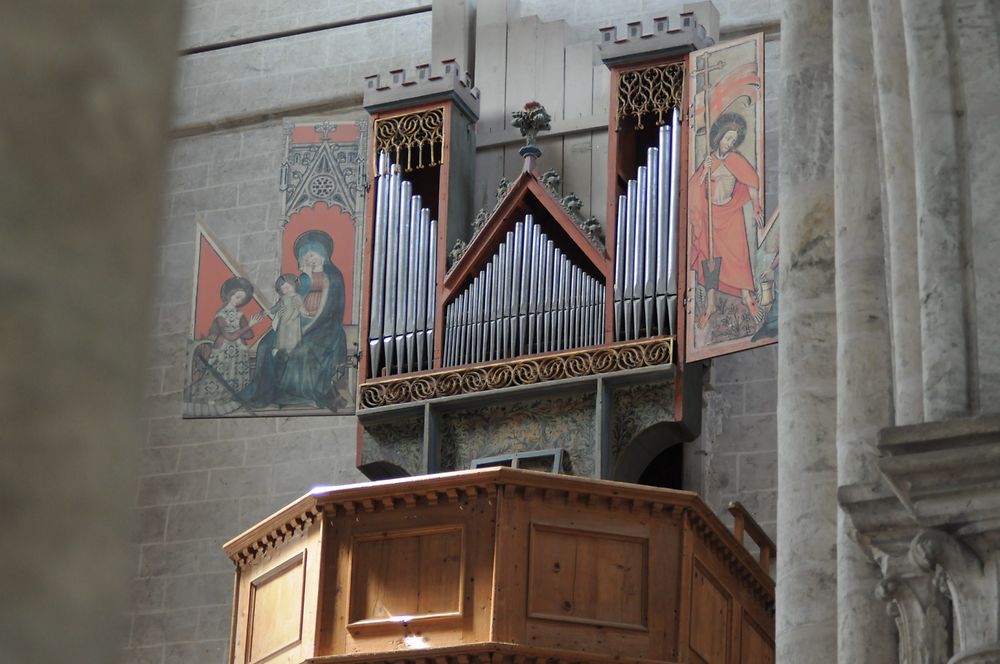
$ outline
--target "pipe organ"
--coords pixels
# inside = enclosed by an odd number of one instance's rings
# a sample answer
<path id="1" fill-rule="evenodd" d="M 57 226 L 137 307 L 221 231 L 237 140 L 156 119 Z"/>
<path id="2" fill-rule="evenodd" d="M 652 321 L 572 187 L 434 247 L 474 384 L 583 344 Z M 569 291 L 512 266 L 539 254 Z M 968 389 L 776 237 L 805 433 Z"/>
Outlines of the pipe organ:
<path id="1" fill-rule="evenodd" d="M 674 354 L 685 333 L 684 303 L 677 300 L 689 277 L 684 268 L 686 189 L 690 109 L 685 104 L 686 54 L 713 43 L 718 15 L 709 3 L 695 3 L 675 18 L 654 18 L 654 22 L 600 30 L 599 49 L 610 74 L 606 182 L 599 162 L 592 160 L 587 188 L 598 183 L 602 195 L 570 193 L 588 168 L 564 162 L 566 181 L 553 169 L 570 151 L 544 156 L 536 137 L 568 119 L 571 109 L 558 108 L 554 119 L 538 101 L 512 112 L 503 132 L 483 129 L 491 145 L 476 153 L 478 99 L 467 76 L 453 62 L 417 67 L 415 75 L 399 70 L 370 78 L 364 105 L 372 117 L 372 172 L 367 223 L 362 329 L 363 371 L 359 378 L 359 466 L 373 477 L 465 467 L 471 452 L 452 449 L 464 429 L 457 413 L 497 407 L 488 391 L 504 389 L 498 400 L 531 410 L 549 408 L 547 399 L 594 399 L 594 410 L 565 422 L 593 422 L 595 449 L 607 450 L 616 431 L 611 423 L 616 394 L 637 384 L 661 386 L 662 418 L 675 424 L 680 440 L 697 435 L 701 400 L 687 397 L 700 391 L 701 365 L 685 367 Z M 590 465 L 595 477 L 609 477 L 614 468 L 611 451 Z M 491 199 L 494 168 L 499 181 L 495 202 L 476 213 L 472 203 Z M 509 168 L 516 151 L 525 161 L 519 173 Z M 476 166 L 486 167 L 488 182 L 475 182 Z M 593 131 L 591 145 L 595 155 L 601 140 Z M 527 141 L 517 147 L 514 127 Z"/>
<path id="2" fill-rule="evenodd" d="M 618 196 L 615 251 L 614 300 L 615 339 L 619 341 L 676 333 L 677 265 L 677 247 L 679 191 L 680 127 L 677 108 L 669 110 L 667 123 L 658 127 L 656 147 L 646 148 L 646 164 L 638 167 L 636 179 L 629 180 L 626 186 L 627 194 Z"/>
<path id="3" fill-rule="evenodd" d="M 581 200 L 561 194 L 550 173 L 539 176 L 536 162 L 542 154 L 534 137 L 548 126 L 547 111 L 535 102 L 513 114 L 529 143 L 520 150 L 526 166 L 512 182 L 503 180 L 494 209 L 471 213 L 468 169 L 458 166 L 474 159 L 471 104 L 455 65 L 453 85 L 443 87 L 442 101 L 428 103 L 426 94 L 406 108 L 407 94 L 437 79 L 421 69 L 414 84 L 396 76 L 388 87 L 373 77 L 371 98 L 389 100 L 366 106 L 373 115 L 373 158 L 375 175 L 368 213 L 364 371 L 359 402 L 368 409 L 481 389 L 480 364 L 494 376 L 517 375 L 529 383 L 574 377 L 579 370 L 592 374 L 673 363 L 673 335 L 677 333 L 678 245 L 683 192 L 680 181 L 682 150 L 680 98 L 684 73 L 676 63 L 654 66 L 654 81 L 664 82 L 640 112 L 653 115 L 659 124 L 632 121 L 618 104 L 615 141 L 609 140 L 609 165 L 613 178 L 606 235 L 597 219 L 580 215 Z M 541 363 L 523 371 L 512 365 L 537 356 L 553 368 L 541 369 Z M 576 357 L 581 351 L 609 348 L 608 357 Z M 642 84 L 649 75 L 624 73 Z M 617 344 L 641 344 L 616 352 Z"/>
<path id="4" fill-rule="evenodd" d="M 422 195 L 413 193 L 412 183 L 402 176 L 397 165 L 390 163 L 388 154 L 383 150 L 378 157 L 370 302 L 368 353 L 371 375 L 390 375 L 431 369 L 434 350 L 434 327 L 436 306 L 437 222 L 431 218 L 430 209 L 422 205 Z"/>
<path id="5" fill-rule="evenodd" d="M 416 82 L 395 71 L 391 85 L 371 77 L 368 110 L 374 114 L 373 157 L 376 172 L 368 228 L 365 383 L 394 380 L 491 363 L 519 361 L 521 357 L 568 353 L 594 347 L 669 338 L 672 363 L 673 336 L 677 334 L 678 240 L 684 230 L 678 219 L 684 204 L 681 177 L 683 155 L 682 106 L 684 67 L 677 54 L 664 63 L 611 65 L 616 98 L 612 104 L 609 137 L 609 192 L 605 234 L 595 231 L 600 222 L 580 216 L 580 200 L 564 195 L 537 171 L 537 133 L 548 128 L 548 113 L 535 101 L 513 115 L 528 143 L 520 152 L 527 162 L 515 181 L 502 183 L 495 208 L 472 217 L 467 164 L 474 160 L 475 97 L 467 79 L 453 62 L 444 62 L 449 79 L 420 68 Z M 657 23 L 658 39 L 686 44 L 703 38 L 695 27 L 675 33 Z M 362 385 L 361 404 L 385 403 L 385 386 L 373 386 L 371 393 Z M 410 400 L 411 385 L 390 388 L 393 402 Z M 434 393 L 421 385 L 417 394 Z M 421 86 L 433 94 L 415 94 Z"/>
<path id="6" fill-rule="evenodd" d="M 603 286 L 600 281 L 572 262 L 534 219 L 533 214 L 527 214 L 504 237 L 497 251 L 447 306 L 443 365 L 448 366 L 502 360 L 524 355 L 557 351 L 603 343 Z"/>

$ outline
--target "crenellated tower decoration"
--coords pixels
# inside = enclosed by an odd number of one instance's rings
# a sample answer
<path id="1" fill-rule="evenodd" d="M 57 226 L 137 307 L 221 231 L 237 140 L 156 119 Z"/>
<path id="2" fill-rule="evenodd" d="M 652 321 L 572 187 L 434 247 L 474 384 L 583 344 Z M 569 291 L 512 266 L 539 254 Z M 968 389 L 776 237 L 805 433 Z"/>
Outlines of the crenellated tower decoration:
<path id="1" fill-rule="evenodd" d="M 458 237 L 467 236 L 470 191 L 469 168 L 475 154 L 475 135 L 472 128 L 478 117 L 478 94 L 466 72 L 452 59 L 433 65 L 418 65 L 413 72 L 397 70 L 367 77 L 364 105 L 372 118 L 371 152 L 374 196 L 370 196 L 366 221 L 364 324 L 366 343 L 363 350 L 364 377 L 368 380 L 440 367 L 442 340 L 439 331 L 441 317 L 440 278 L 446 266 L 446 248 Z"/>

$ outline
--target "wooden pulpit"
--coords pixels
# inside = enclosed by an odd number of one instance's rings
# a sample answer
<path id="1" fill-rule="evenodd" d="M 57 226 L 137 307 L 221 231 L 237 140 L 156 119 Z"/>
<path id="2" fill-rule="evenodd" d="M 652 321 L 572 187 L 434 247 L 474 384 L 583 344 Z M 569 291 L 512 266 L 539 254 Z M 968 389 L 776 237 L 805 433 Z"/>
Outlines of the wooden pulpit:
<path id="1" fill-rule="evenodd" d="M 316 489 L 224 545 L 237 567 L 230 664 L 368 663 L 391 664 L 553 664 L 631 662 L 693 662 L 711 664 L 771 664 L 774 660 L 774 583 L 761 563 L 771 558 L 773 546 L 740 508 L 733 508 L 741 531 L 759 540 L 760 560 L 754 557 L 694 493 L 504 468 L 488 469 Z"/>

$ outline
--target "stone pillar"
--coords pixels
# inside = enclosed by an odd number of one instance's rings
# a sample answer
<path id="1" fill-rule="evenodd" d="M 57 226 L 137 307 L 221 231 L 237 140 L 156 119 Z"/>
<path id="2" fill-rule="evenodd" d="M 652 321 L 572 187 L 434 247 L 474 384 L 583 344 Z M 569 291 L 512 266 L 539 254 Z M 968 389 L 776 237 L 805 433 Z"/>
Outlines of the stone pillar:
<path id="1" fill-rule="evenodd" d="M 912 117 L 918 227 L 919 289 L 921 309 L 923 380 L 925 418 L 929 421 L 940 421 L 969 414 L 973 407 L 970 370 L 969 290 L 964 229 L 967 203 L 962 189 L 963 167 L 956 125 L 957 112 L 949 35 L 951 20 L 950 0 L 901 0 L 908 66 Z"/>
<path id="2" fill-rule="evenodd" d="M 178 0 L 138 3 L 122 0 L 41 0 L 5 5 L 0 10 L 0 82 L 6 102 L 0 107 L 0 279 L 4 295 L 0 334 L 0 420 L 3 424 L 4 460 L 0 465 L 0 502 L 5 506 L 4 527 L 10 536 L 4 548 L 0 636 L 5 661 L 98 664 L 117 661 L 128 580 L 136 563 L 130 546 L 135 494 L 133 456 L 145 431 L 138 425 L 151 288 L 158 259 L 154 247 L 157 237 L 169 101 L 181 4 Z"/>
<path id="3" fill-rule="evenodd" d="M 873 88 L 872 36 L 868 0 L 834 0 L 833 21 L 834 141 L 836 231 L 837 453 L 837 473 L 839 485 L 874 485 L 881 479 L 875 461 L 878 430 L 892 424 L 892 376 L 888 310 L 886 298 L 885 261 Z M 838 661 L 892 664 L 897 661 L 893 626 L 882 604 L 873 593 L 881 578 L 880 569 L 859 542 L 855 528 L 846 511 L 838 511 L 837 563 Z"/>
<path id="4" fill-rule="evenodd" d="M 781 140 L 779 182 L 782 229 L 780 240 L 782 311 L 779 324 L 778 367 L 778 466 L 776 620 L 776 661 L 780 664 L 836 661 L 837 639 L 836 586 L 836 452 L 835 301 L 834 297 L 832 9 L 827 0 L 803 0 L 784 4 L 782 20 Z"/>
<path id="5" fill-rule="evenodd" d="M 905 45 L 899 0 L 870 0 L 879 135 L 881 148 L 882 178 L 885 190 L 883 202 L 883 216 L 888 253 L 892 346 L 895 423 L 900 425 L 920 423 L 924 420 L 920 322 L 919 279 L 917 265 L 917 223 L 913 155 L 913 141 Z"/>
<path id="6" fill-rule="evenodd" d="M 966 157 L 966 199 L 970 203 L 969 224 L 973 239 L 967 243 L 975 277 L 974 300 L 976 344 L 975 370 L 978 386 L 978 404 L 982 412 L 1000 412 L 1000 281 L 997 277 L 997 257 L 1000 253 L 1000 189 L 997 185 L 1000 179 L 1000 132 L 996 129 L 1000 121 L 1000 17 L 995 0 L 953 0 L 951 12 L 953 28 L 949 43 L 955 54 L 963 113 L 958 122 L 962 143 L 961 147 Z"/>

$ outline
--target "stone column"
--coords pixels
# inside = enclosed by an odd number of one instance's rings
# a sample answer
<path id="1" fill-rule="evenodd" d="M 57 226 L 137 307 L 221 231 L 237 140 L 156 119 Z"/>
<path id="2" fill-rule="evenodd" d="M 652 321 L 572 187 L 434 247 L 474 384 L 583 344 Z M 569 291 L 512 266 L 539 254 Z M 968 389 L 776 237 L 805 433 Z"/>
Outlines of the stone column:
<path id="1" fill-rule="evenodd" d="M 140 3 L 122 0 L 39 0 L 5 4 L 0 11 L 0 83 L 5 101 L 0 108 L 0 281 L 3 297 L 0 331 L 0 414 L 4 460 L 0 465 L 0 500 L 8 540 L 4 547 L 0 637 L 5 661 L 101 664 L 117 661 L 128 581 L 135 563 L 131 542 L 135 500 L 133 456 L 145 431 L 138 425 L 151 288 L 158 259 L 154 247 L 157 236 L 169 102 L 181 2 L 174 0 Z"/>
<path id="2" fill-rule="evenodd" d="M 776 615 L 776 662 L 784 664 L 836 661 L 837 633 L 836 592 L 836 450 L 835 303 L 834 292 L 832 9 L 827 0 L 802 0 L 785 3 L 782 18 L 781 138 L 779 180 L 782 232 L 780 236 L 782 312 L 779 324 L 778 470 Z"/>
<path id="3" fill-rule="evenodd" d="M 888 254 L 892 344 L 895 423 L 901 425 L 923 422 L 923 382 L 922 377 L 919 284 L 917 264 L 917 223 L 912 128 L 905 45 L 899 0 L 870 0 L 879 135 L 881 148 L 882 177 L 885 193 L 883 201 L 883 216 Z"/>
<path id="4" fill-rule="evenodd" d="M 837 473 L 839 485 L 875 485 L 881 480 L 875 463 L 878 430 L 892 424 L 892 374 L 885 272 L 885 260 L 873 88 L 872 36 L 868 0 L 834 0 L 833 23 L 836 246 L 837 438 Z M 837 563 L 838 661 L 892 664 L 897 661 L 893 624 L 873 591 L 881 579 L 880 569 L 859 542 L 852 520 L 842 509 L 838 513 Z"/>
<path id="5" fill-rule="evenodd" d="M 976 343 L 975 371 L 978 385 L 978 404 L 982 412 L 1000 413 L 1000 281 L 997 277 L 997 257 L 1000 253 L 1000 178 L 1000 133 L 997 129 L 1000 118 L 1000 15 L 995 0 L 954 0 L 950 8 L 953 27 L 949 44 L 955 55 L 961 98 L 962 116 L 957 120 L 962 142 L 961 147 L 966 156 L 966 199 L 970 203 L 969 222 L 972 238 L 967 244 L 975 278 L 974 300 Z"/>
<path id="6" fill-rule="evenodd" d="M 918 226 L 919 284 L 921 313 L 924 408 L 926 421 L 937 421 L 967 415 L 973 407 L 972 379 L 970 375 L 970 331 L 965 239 L 963 227 L 967 212 L 962 188 L 963 166 L 956 125 L 957 114 L 949 36 L 951 21 L 949 0 L 901 0 L 908 66 L 912 116 Z"/>

